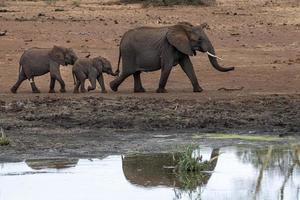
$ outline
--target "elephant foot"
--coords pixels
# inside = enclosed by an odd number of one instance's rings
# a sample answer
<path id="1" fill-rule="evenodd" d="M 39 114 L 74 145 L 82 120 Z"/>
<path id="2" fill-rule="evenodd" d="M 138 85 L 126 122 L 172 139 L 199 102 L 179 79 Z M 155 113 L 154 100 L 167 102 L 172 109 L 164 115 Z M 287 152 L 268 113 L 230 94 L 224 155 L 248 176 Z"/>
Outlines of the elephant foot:
<path id="1" fill-rule="evenodd" d="M 78 92 L 79 94 L 79 91 L 75 89 L 74 89 L 73 93 L 77 94 Z"/>
<path id="2" fill-rule="evenodd" d="M 167 90 L 164 88 L 159 88 L 155 91 L 158 93 L 167 93 Z"/>
<path id="3" fill-rule="evenodd" d="M 195 88 L 194 87 L 193 92 L 202 92 L 203 90 L 200 86 Z"/>
<path id="4" fill-rule="evenodd" d="M 60 91 L 61 93 L 65 93 L 66 92 L 65 88 L 61 88 Z"/>
<path id="5" fill-rule="evenodd" d="M 49 92 L 50 93 L 55 93 L 55 90 L 54 89 L 50 89 Z"/>
<path id="6" fill-rule="evenodd" d="M 11 92 L 15 94 L 16 92 L 17 94 L 17 89 L 14 87 L 13 86 L 10 90 Z"/>
<path id="7" fill-rule="evenodd" d="M 101 93 L 107 93 L 107 90 L 102 90 Z"/>
<path id="8" fill-rule="evenodd" d="M 111 81 L 110 83 L 110 87 L 112 91 L 116 92 L 118 89 L 119 88 L 115 85 L 114 81 Z"/>
<path id="9" fill-rule="evenodd" d="M 80 89 L 81 93 L 86 93 L 87 92 L 86 89 L 81 89 L 81 91 Z"/>
<path id="10" fill-rule="evenodd" d="M 89 86 L 88 88 L 88 92 L 96 89 L 94 88 Z"/>
<path id="11" fill-rule="evenodd" d="M 137 88 L 139 89 L 134 89 L 134 92 L 137 93 L 142 93 L 146 92 L 144 88 Z"/>
<path id="12" fill-rule="evenodd" d="M 34 93 L 41 93 L 40 90 L 36 89 L 36 90 L 31 91 Z"/>

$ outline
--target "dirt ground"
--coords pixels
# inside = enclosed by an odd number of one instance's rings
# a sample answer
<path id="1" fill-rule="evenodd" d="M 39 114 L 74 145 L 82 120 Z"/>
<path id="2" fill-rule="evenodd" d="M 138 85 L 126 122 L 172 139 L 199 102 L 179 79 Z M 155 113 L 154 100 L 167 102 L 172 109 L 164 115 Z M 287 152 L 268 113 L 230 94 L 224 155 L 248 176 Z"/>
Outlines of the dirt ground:
<path id="1" fill-rule="evenodd" d="M 299 1 L 271 1 L 265 0 L 257 1 L 219 0 L 217 6 L 205 7 L 193 6 L 149 7 L 145 8 L 138 4 L 121 5 L 117 2 L 105 1 L 81 1 L 77 3 L 70 1 L 59 1 L 50 4 L 43 1 L 5 1 L 0 4 L 0 32 L 7 30 L 6 36 L 0 36 L 0 125 L 11 140 L 11 145 L 0 148 L 0 159 L 6 159 L 51 156 L 87 156 L 102 153 L 118 153 L 136 151 L 157 151 L 192 142 L 204 142 L 192 138 L 193 134 L 210 133 L 271 134 L 284 136 L 289 134 L 298 135 L 300 128 L 300 6 Z M 117 93 L 110 92 L 108 84 L 114 77 L 105 76 L 106 86 L 109 91 L 106 95 L 99 93 L 99 88 L 96 92 L 72 95 L 73 83 L 70 66 L 61 68 L 68 92 L 64 94 L 47 94 L 49 86 L 49 75 L 37 78 L 36 83 L 43 94 L 32 94 L 28 82 L 23 83 L 18 94 L 10 94 L 9 89 L 17 79 L 19 57 L 25 49 L 32 47 L 51 47 L 55 44 L 73 48 L 81 58 L 90 53 L 92 57 L 100 55 L 108 58 L 116 68 L 118 53 L 118 44 L 123 33 L 129 29 L 140 26 L 166 26 L 180 21 L 187 21 L 194 24 L 208 22 L 210 29 L 206 31 L 216 50 L 218 56 L 223 57 L 222 66 L 236 66 L 235 71 L 224 73 L 218 72 L 211 67 L 206 56 L 200 53 L 192 59 L 197 76 L 205 92 L 193 93 L 189 80 L 179 67 L 175 67 L 171 74 L 167 85 L 168 93 L 164 94 L 154 93 L 158 85 L 160 72 L 146 73 L 142 74 L 142 81 L 147 92 L 142 94 L 133 94 L 133 77 L 128 78 L 122 85 Z"/>

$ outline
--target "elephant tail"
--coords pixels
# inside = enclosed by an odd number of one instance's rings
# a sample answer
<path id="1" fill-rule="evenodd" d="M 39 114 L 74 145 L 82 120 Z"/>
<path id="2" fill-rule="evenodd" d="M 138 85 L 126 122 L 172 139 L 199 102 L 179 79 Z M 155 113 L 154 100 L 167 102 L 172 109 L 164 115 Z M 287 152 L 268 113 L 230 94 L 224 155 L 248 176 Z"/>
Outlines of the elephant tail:
<path id="1" fill-rule="evenodd" d="M 116 75 L 118 76 L 120 72 L 120 68 L 121 56 L 121 50 L 120 48 L 119 53 L 118 66 L 116 71 L 115 72 Z"/>
<path id="2" fill-rule="evenodd" d="M 20 63 L 19 65 L 19 75 L 21 73 L 22 69 L 22 65 Z"/>

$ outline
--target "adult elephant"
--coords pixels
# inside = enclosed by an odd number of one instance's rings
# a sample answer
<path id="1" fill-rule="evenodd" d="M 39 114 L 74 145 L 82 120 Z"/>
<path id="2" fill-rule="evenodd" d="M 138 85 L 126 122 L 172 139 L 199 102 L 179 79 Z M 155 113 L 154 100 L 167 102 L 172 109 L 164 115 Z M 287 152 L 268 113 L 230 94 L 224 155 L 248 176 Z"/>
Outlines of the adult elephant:
<path id="1" fill-rule="evenodd" d="M 121 75 L 110 83 L 110 86 L 113 91 L 117 91 L 119 86 L 128 76 L 133 75 L 134 77 L 134 92 L 146 92 L 142 85 L 140 76 L 141 72 L 148 72 L 161 69 L 161 75 L 157 92 L 162 93 L 167 92 L 165 88 L 172 67 L 179 64 L 192 83 L 194 92 L 200 92 L 203 90 L 200 86 L 194 71 L 193 66 L 189 57 L 196 55 L 196 51 L 207 53 L 211 64 L 216 69 L 222 72 L 234 70 L 234 67 L 224 68 L 219 65 L 216 58 L 214 47 L 203 30 L 206 24 L 194 26 L 186 22 L 182 22 L 175 25 L 157 28 L 155 27 L 141 27 L 130 30 L 123 35 L 120 46 L 120 52 L 117 72 L 119 72 L 120 61 L 122 57 L 122 71 Z"/>

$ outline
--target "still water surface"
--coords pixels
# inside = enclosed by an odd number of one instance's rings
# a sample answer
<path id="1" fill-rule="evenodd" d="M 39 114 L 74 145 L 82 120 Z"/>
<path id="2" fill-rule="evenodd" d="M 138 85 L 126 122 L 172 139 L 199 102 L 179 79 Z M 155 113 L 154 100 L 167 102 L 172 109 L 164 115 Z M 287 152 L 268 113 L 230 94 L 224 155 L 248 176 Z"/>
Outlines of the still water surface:
<path id="1" fill-rule="evenodd" d="M 239 147 L 226 147 L 218 149 L 202 148 L 194 153 L 203 155 L 203 160 L 208 159 L 215 153 L 219 154 L 213 166 L 209 168 L 200 176 L 187 177 L 174 172 L 172 168 L 176 163 L 174 163 L 173 154 L 147 154 L 120 156 L 114 155 L 99 159 L 60 159 L 30 160 L 14 163 L 0 163 L 0 200 L 107 200 L 170 200 L 180 199 L 229 200 L 253 199 L 272 200 L 279 199 L 300 200 L 300 148 L 296 146 L 287 148 L 269 147 L 261 148 Z"/>

